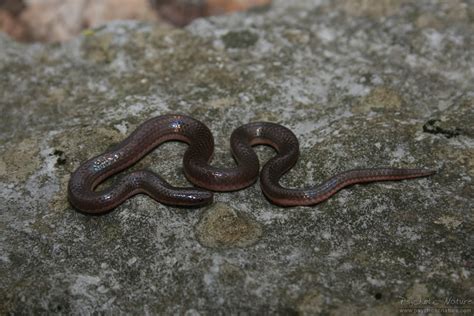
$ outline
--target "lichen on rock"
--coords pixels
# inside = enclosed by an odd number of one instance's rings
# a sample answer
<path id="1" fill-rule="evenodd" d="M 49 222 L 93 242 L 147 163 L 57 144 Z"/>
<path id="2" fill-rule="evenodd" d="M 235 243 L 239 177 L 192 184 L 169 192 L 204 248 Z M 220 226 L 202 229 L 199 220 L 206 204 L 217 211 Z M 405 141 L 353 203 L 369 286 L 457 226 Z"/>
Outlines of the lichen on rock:
<path id="1" fill-rule="evenodd" d="M 233 209 L 227 205 L 221 203 L 217 203 L 206 210 L 196 228 L 197 237 L 201 244 L 208 247 L 215 248 L 221 248 L 244 247 L 249 246 L 257 242 L 262 233 L 262 229 L 258 223 L 239 211 Z"/>

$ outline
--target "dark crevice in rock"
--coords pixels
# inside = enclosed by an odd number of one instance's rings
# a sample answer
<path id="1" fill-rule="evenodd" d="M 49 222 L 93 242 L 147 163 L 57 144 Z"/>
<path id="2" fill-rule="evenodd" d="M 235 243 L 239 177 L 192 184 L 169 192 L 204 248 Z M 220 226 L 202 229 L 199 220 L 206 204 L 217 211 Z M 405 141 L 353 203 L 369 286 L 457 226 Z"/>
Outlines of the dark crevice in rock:
<path id="1" fill-rule="evenodd" d="M 66 156 L 65 155 L 64 151 L 56 149 L 51 155 L 53 155 L 57 157 L 56 164 L 57 166 L 61 166 L 66 164 L 67 160 Z"/>
<path id="2" fill-rule="evenodd" d="M 430 119 L 428 122 L 423 125 L 423 130 L 425 133 L 436 134 L 440 134 L 446 137 L 446 138 L 450 138 L 455 137 L 461 135 L 462 130 L 461 129 L 456 127 L 452 128 L 445 128 L 440 126 L 441 122 L 440 120 L 434 119 Z"/>

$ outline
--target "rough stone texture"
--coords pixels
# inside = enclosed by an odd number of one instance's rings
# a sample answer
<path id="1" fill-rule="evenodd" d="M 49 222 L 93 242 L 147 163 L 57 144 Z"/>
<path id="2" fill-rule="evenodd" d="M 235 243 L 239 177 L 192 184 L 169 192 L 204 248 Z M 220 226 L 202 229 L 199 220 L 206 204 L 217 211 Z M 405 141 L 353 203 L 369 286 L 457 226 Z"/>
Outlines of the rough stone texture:
<path id="1" fill-rule="evenodd" d="M 428 300 L 428 307 L 473 308 L 473 269 L 474 86 L 474 3 L 470 1 L 357 1 L 278 1 L 265 10 L 197 21 L 184 30 L 171 30 L 144 23 L 114 23 L 86 33 L 68 44 L 49 46 L 22 46 L 0 35 L 0 314 L 121 312 L 139 314 L 212 314 L 216 311 L 255 314 L 396 314 L 404 307 L 420 307 L 419 300 Z M 439 172 L 430 178 L 356 186 L 342 191 L 325 203 L 312 207 L 280 208 L 264 199 L 257 185 L 242 191 L 216 195 L 216 204 L 202 209 L 181 209 L 158 204 L 146 196 L 137 196 L 105 216 L 86 216 L 71 209 L 66 198 L 66 186 L 71 172 L 82 162 L 116 144 L 148 117 L 171 112 L 187 113 L 205 122 L 216 135 L 216 164 L 231 164 L 227 141 L 233 128 L 253 120 L 277 121 L 294 130 L 301 143 L 301 160 L 281 182 L 296 187 L 311 184 L 342 170 L 355 167 L 391 166 L 436 168 Z M 136 168 L 150 167 L 177 186 L 187 184 L 179 164 L 186 145 L 168 142 L 140 162 Z M 257 148 L 261 160 L 271 157 L 271 149 Z M 459 299 L 455 305 L 446 305 L 449 298 Z"/>

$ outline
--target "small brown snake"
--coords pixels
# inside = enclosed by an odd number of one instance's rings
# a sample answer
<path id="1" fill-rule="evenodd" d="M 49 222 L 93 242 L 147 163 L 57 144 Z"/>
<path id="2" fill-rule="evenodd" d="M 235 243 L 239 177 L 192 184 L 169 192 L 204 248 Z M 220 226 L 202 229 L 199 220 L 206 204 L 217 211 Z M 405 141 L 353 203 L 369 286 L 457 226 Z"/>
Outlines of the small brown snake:
<path id="1" fill-rule="evenodd" d="M 314 205 L 327 199 L 343 188 L 353 184 L 379 181 L 408 179 L 432 175 L 436 171 L 425 169 L 410 169 L 380 168 L 348 170 L 338 174 L 318 185 L 303 189 L 291 189 L 283 187 L 279 184 L 279 179 L 295 165 L 299 155 L 299 145 L 296 136 L 287 128 L 278 124 L 265 122 L 250 123 L 239 127 L 233 131 L 230 141 L 232 153 L 238 166 L 231 168 L 219 168 L 209 165 L 214 151 L 214 141 L 211 131 L 200 121 L 184 115 L 164 115 L 150 119 L 138 127 L 133 133 L 111 150 L 85 162 L 71 176 L 68 188 L 68 197 L 71 204 L 78 210 L 88 213 L 103 213 L 113 209 L 132 196 L 141 193 L 147 194 L 157 201 L 165 204 L 183 206 L 201 206 L 211 203 L 213 199 L 213 191 L 229 191 L 238 190 L 249 186 L 257 180 L 260 170 L 258 157 L 251 147 L 255 145 L 270 145 L 278 153 L 264 165 L 260 173 L 260 183 L 262 191 L 272 203 L 283 206 Z M 189 145 L 184 155 L 183 161 L 184 171 L 187 179 L 199 188 L 181 188 L 173 187 L 155 173 L 145 170 L 136 171 L 128 174 L 109 187 L 101 191 L 95 191 L 97 186 L 111 176 L 131 166 L 159 145 L 170 140 L 183 141 Z"/>

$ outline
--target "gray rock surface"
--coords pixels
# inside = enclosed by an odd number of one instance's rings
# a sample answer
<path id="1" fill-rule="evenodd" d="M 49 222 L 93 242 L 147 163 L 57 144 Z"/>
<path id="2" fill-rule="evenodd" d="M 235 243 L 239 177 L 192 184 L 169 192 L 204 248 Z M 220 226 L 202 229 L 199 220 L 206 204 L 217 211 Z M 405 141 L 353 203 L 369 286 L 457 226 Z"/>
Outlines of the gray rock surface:
<path id="1" fill-rule="evenodd" d="M 420 308 L 420 300 L 429 300 L 423 307 L 473 308 L 473 269 L 474 85 L 474 3 L 470 1 L 393 1 L 389 0 L 279 1 L 269 7 L 248 13 L 198 20 L 184 30 L 165 29 L 149 24 L 121 22 L 88 31 L 74 41 L 60 45 L 20 45 L 0 35 L 0 314 L 88 314 L 92 312 L 205 315 L 217 312 L 257 314 L 397 314 L 404 308 Z M 238 192 L 217 194 L 213 205 L 200 209 L 182 209 L 161 205 L 145 196 L 134 197 L 106 216 L 88 216 L 74 211 L 67 202 L 66 189 L 70 173 L 87 159 L 116 144 L 147 118 L 172 112 L 186 113 L 206 123 L 216 136 L 215 164 L 232 164 L 227 142 L 234 127 L 255 120 L 275 121 L 292 129 L 301 141 L 301 159 L 282 182 L 289 187 L 302 187 L 349 168 L 384 166 L 437 168 L 436 176 L 415 180 L 354 186 L 344 190 L 326 202 L 313 207 L 279 208 L 263 198 L 258 185 Z M 133 168 L 151 168 L 176 185 L 187 185 L 179 164 L 186 145 L 167 142 Z M 263 161 L 273 154 L 269 148 L 256 148 Z"/>

